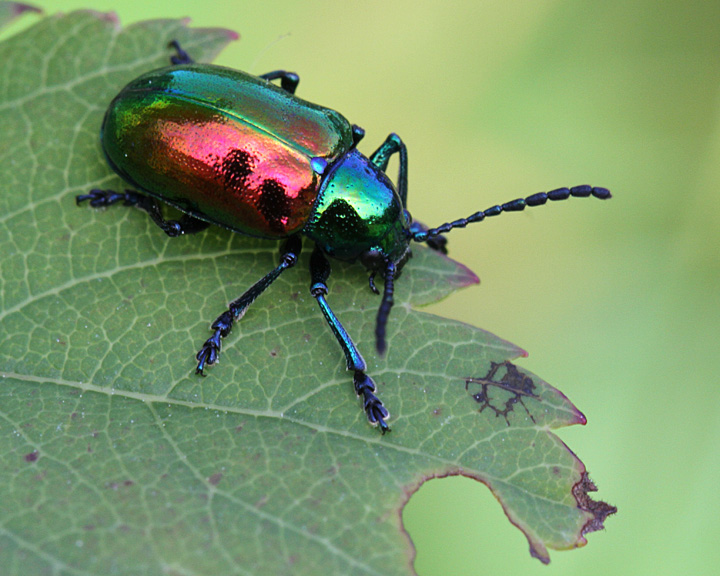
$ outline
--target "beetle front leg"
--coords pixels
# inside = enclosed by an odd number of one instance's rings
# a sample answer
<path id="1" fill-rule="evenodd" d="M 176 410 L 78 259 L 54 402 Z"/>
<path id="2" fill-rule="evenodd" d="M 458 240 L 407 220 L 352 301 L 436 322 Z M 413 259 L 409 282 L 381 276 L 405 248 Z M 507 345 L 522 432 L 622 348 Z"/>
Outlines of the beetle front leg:
<path id="1" fill-rule="evenodd" d="M 290 93 L 290 94 L 294 94 L 300 81 L 299 76 L 295 73 L 281 70 L 274 71 L 259 75 L 260 78 L 270 81 L 280 79 L 281 81 L 281 88 Z"/>
<path id="2" fill-rule="evenodd" d="M 401 199 L 403 207 L 407 210 L 408 178 L 408 156 L 406 146 L 397 134 L 391 133 L 380 147 L 369 157 L 370 161 L 382 170 L 386 171 L 391 156 L 397 153 L 399 154 L 398 193 Z M 436 236 L 429 239 L 425 242 L 432 249 L 447 255 L 447 239 L 443 236 Z M 413 222 L 411 225 L 411 231 L 426 231 L 427 227 L 420 222 Z"/>
<path id="3" fill-rule="evenodd" d="M 403 207 L 407 209 L 408 170 L 408 158 L 406 146 L 397 134 L 391 133 L 384 142 L 368 159 L 385 173 L 390 159 L 392 155 L 399 153 L 399 167 L 397 187 L 398 187 L 398 193 L 401 199 Z"/>
<path id="4" fill-rule="evenodd" d="M 216 319 L 211 326 L 214 331 L 213 335 L 206 341 L 196 356 L 198 363 L 196 370 L 196 374 L 202 374 L 205 367 L 214 364 L 217 360 L 221 347 L 221 339 L 227 336 L 231 331 L 234 321 L 242 317 L 249 306 L 285 270 L 292 267 L 297 263 L 302 247 L 301 239 L 297 236 L 292 236 L 286 241 L 281 250 L 280 264 L 273 270 L 256 283 L 239 298 L 230 303 L 227 310 Z"/>
<path id="5" fill-rule="evenodd" d="M 166 220 L 163 216 L 160 203 L 155 199 L 127 189 L 122 193 L 109 190 L 92 189 L 88 194 L 76 196 L 76 203 L 79 205 L 88 199 L 91 207 L 105 207 L 122 202 L 124 206 L 136 207 L 148 213 L 155 224 L 161 228 L 168 236 L 173 237 L 200 232 L 210 226 L 210 223 L 185 214 L 178 220 Z"/>
<path id="6" fill-rule="evenodd" d="M 312 282 L 310 292 L 317 301 L 325 318 L 342 349 L 346 357 L 347 369 L 354 372 L 353 380 L 356 394 L 363 398 L 363 406 L 369 422 L 373 425 L 378 425 L 383 435 L 390 430 L 386 422 L 390 414 L 375 394 L 376 386 L 373 380 L 365 373 L 366 365 L 364 360 L 350 337 L 327 303 L 325 297 L 329 291 L 326 282 L 330 273 L 330 264 L 321 250 L 316 247 L 311 257 L 310 267 Z"/>

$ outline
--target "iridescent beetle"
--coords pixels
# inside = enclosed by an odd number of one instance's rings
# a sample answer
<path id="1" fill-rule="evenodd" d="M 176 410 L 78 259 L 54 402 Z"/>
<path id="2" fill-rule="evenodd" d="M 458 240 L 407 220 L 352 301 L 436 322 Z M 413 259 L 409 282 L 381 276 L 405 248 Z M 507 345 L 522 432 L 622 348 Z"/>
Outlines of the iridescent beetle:
<path id="1" fill-rule="evenodd" d="M 300 79 L 296 74 L 278 70 L 256 77 L 231 69 L 195 62 L 173 40 L 172 66 L 149 72 L 130 82 L 110 103 L 101 130 L 101 144 L 111 168 L 144 195 L 129 189 L 121 193 L 96 189 L 77 197 L 78 204 L 88 199 L 94 208 L 118 203 L 143 209 L 169 237 L 199 232 L 212 224 L 254 237 L 285 240 L 280 251 L 280 263 L 228 307 L 212 324 L 213 334 L 197 353 L 197 374 L 217 361 L 222 339 L 228 335 L 236 318 L 285 270 L 297 264 L 303 235 L 316 244 L 310 260 L 311 291 L 344 353 L 369 422 L 386 432 L 389 413 L 375 393 L 375 382 L 365 373 L 366 363 L 326 300 L 330 267 L 327 256 L 348 261 L 359 261 L 370 271 L 369 286 L 378 295 L 374 280 L 378 273 L 384 278 L 384 288 L 376 322 L 376 348 L 381 355 L 386 350 L 386 325 L 393 302 L 394 281 L 410 255 L 410 241 L 425 242 L 432 248 L 446 253 L 444 233 L 491 216 L 573 197 L 611 198 L 608 189 L 586 186 L 558 189 L 515 200 L 430 229 L 411 219 L 407 206 L 407 147 L 394 133 L 368 158 L 355 148 L 365 133 L 338 113 L 293 96 Z M 389 159 L 399 153 L 397 189 L 385 174 Z M 160 202 L 174 206 L 185 214 L 180 220 L 165 220 Z"/>

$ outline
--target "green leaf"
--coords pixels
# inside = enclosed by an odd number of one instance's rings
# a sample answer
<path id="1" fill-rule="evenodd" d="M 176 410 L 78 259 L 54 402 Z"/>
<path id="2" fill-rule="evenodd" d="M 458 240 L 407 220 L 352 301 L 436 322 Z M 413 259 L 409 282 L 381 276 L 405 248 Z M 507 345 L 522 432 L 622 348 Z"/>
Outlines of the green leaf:
<path id="1" fill-rule="evenodd" d="M 30 5 L 16 2 L 0 1 L 0 30 L 25 12 L 43 12 L 40 9 Z"/>
<path id="2" fill-rule="evenodd" d="M 169 240 L 142 212 L 118 207 L 102 211 L 76 207 L 74 197 L 94 187 L 124 189 L 104 161 L 97 137 L 106 104 L 126 82 L 145 71 L 168 63 L 167 41 L 176 39 L 199 60 L 210 60 L 234 35 L 226 30 L 188 30 L 182 21 L 151 21 L 121 29 L 112 15 L 80 12 L 46 19 L 0 44 L 3 74 L 0 80 L 0 365 L 0 562 L 6 574 L 412 574 L 413 547 L 401 525 L 401 510 L 410 495 L 428 478 L 461 474 L 484 482 L 496 495 L 510 520 L 526 534 L 533 554 L 547 563 L 548 549 L 580 547 L 613 508 L 586 497 L 592 487 L 582 463 L 550 430 L 585 421 L 582 415 L 557 389 L 506 361 L 524 354 L 522 350 L 478 328 L 411 310 L 477 281 L 472 271 L 421 246 L 397 283 L 396 304 L 389 325 L 387 358 L 374 355 L 374 321 L 379 299 L 368 290 L 366 273 L 357 265 L 333 264 L 328 300 L 358 344 L 391 416 L 392 433 L 382 436 L 368 425 L 336 342 L 310 295 L 307 253 L 255 303 L 225 342 L 221 360 L 204 379 L 193 375 L 195 351 L 209 335 L 209 323 L 236 297 L 276 263 L 278 246 L 218 229 Z"/>

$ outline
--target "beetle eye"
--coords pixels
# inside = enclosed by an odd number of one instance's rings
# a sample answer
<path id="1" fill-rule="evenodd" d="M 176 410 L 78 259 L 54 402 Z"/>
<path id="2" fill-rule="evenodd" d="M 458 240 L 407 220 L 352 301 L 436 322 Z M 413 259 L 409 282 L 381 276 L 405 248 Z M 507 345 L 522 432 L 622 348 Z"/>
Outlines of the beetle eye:
<path id="1" fill-rule="evenodd" d="M 380 270 L 384 267 L 386 259 L 385 258 L 381 251 L 373 249 L 367 251 L 360 255 L 360 261 L 368 270 L 372 271 L 376 271 Z"/>
<path id="2" fill-rule="evenodd" d="M 408 225 L 412 224 L 413 220 L 411 215 L 408 210 L 403 210 L 403 213 Z"/>

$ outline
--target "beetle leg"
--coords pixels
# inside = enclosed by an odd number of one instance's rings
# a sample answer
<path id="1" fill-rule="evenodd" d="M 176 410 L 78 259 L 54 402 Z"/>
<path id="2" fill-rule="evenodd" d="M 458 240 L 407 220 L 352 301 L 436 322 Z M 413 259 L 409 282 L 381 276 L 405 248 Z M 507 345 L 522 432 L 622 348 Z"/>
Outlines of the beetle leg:
<path id="1" fill-rule="evenodd" d="M 281 70 L 274 71 L 259 75 L 260 78 L 270 81 L 280 79 L 282 89 L 283 89 L 291 94 L 294 94 L 298 85 L 300 80 L 298 75 L 292 72 Z"/>
<path id="2" fill-rule="evenodd" d="M 390 157 L 399 152 L 399 169 L 397 187 L 398 185 L 398 193 L 401 199 L 403 207 L 407 209 L 408 170 L 408 159 L 406 146 L 397 134 L 391 133 L 384 142 L 369 158 L 370 161 L 383 171 L 386 171 Z"/>
<path id="3" fill-rule="evenodd" d="M 205 342 L 196 356 L 198 363 L 196 370 L 196 374 L 203 374 L 204 366 L 214 364 L 217 360 L 221 347 L 221 338 L 225 337 L 230 333 L 234 321 L 242 317 L 251 303 L 267 288 L 272 284 L 283 271 L 295 265 L 301 252 L 302 244 L 300 236 L 291 236 L 282 247 L 281 252 L 280 264 L 273 270 L 256 283 L 239 298 L 230 303 L 227 310 L 217 317 L 211 326 L 214 331 L 213 335 Z"/>
<path id="4" fill-rule="evenodd" d="M 363 397 L 363 406 L 369 422 L 380 427 L 383 434 L 390 430 L 386 422 L 389 417 L 388 411 L 374 393 L 377 389 L 374 381 L 365 373 L 366 365 L 364 360 L 350 337 L 327 303 L 325 297 L 328 293 L 327 280 L 331 271 L 329 262 L 321 250 L 316 247 L 311 257 L 310 267 L 312 282 L 310 292 L 317 301 L 325 318 L 342 349 L 346 357 L 347 369 L 354 372 L 353 380 L 356 394 Z"/>
<path id="5" fill-rule="evenodd" d="M 192 64 L 194 63 L 194 60 L 190 57 L 188 53 L 183 50 L 177 40 L 172 40 L 167 46 L 176 50 L 177 55 L 171 56 L 170 60 L 173 65 Z"/>
<path id="6" fill-rule="evenodd" d="M 364 138 L 365 134 L 365 130 L 357 125 L 353 124 L 352 129 L 353 147 L 356 147 L 360 141 Z"/>
<path id="7" fill-rule="evenodd" d="M 390 159 L 392 155 L 399 153 L 398 193 L 402 202 L 403 208 L 407 209 L 408 179 L 408 158 L 406 146 L 397 134 L 391 133 L 380 147 L 369 157 L 370 161 L 383 171 L 386 171 Z M 428 246 L 434 250 L 447 254 L 447 239 L 442 236 L 437 236 L 427 240 Z M 413 222 L 410 229 L 412 233 L 426 231 L 428 228 L 420 222 Z"/>
<path id="8" fill-rule="evenodd" d="M 155 199 L 127 189 L 122 193 L 109 190 L 92 189 L 88 194 L 75 196 L 77 205 L 88 199 L 91 207 L 107 207 L 122 201 L 124 206 L 134 206 L 148 213 L 153 221 L 157 225 L 170 237 L 175 237 L 185 234 L 193 234 L 201 231 L 209 227 L 210 223 L 196 218 L 185 213 L 180 220 L 164 220 L 160 203 Z"/>

